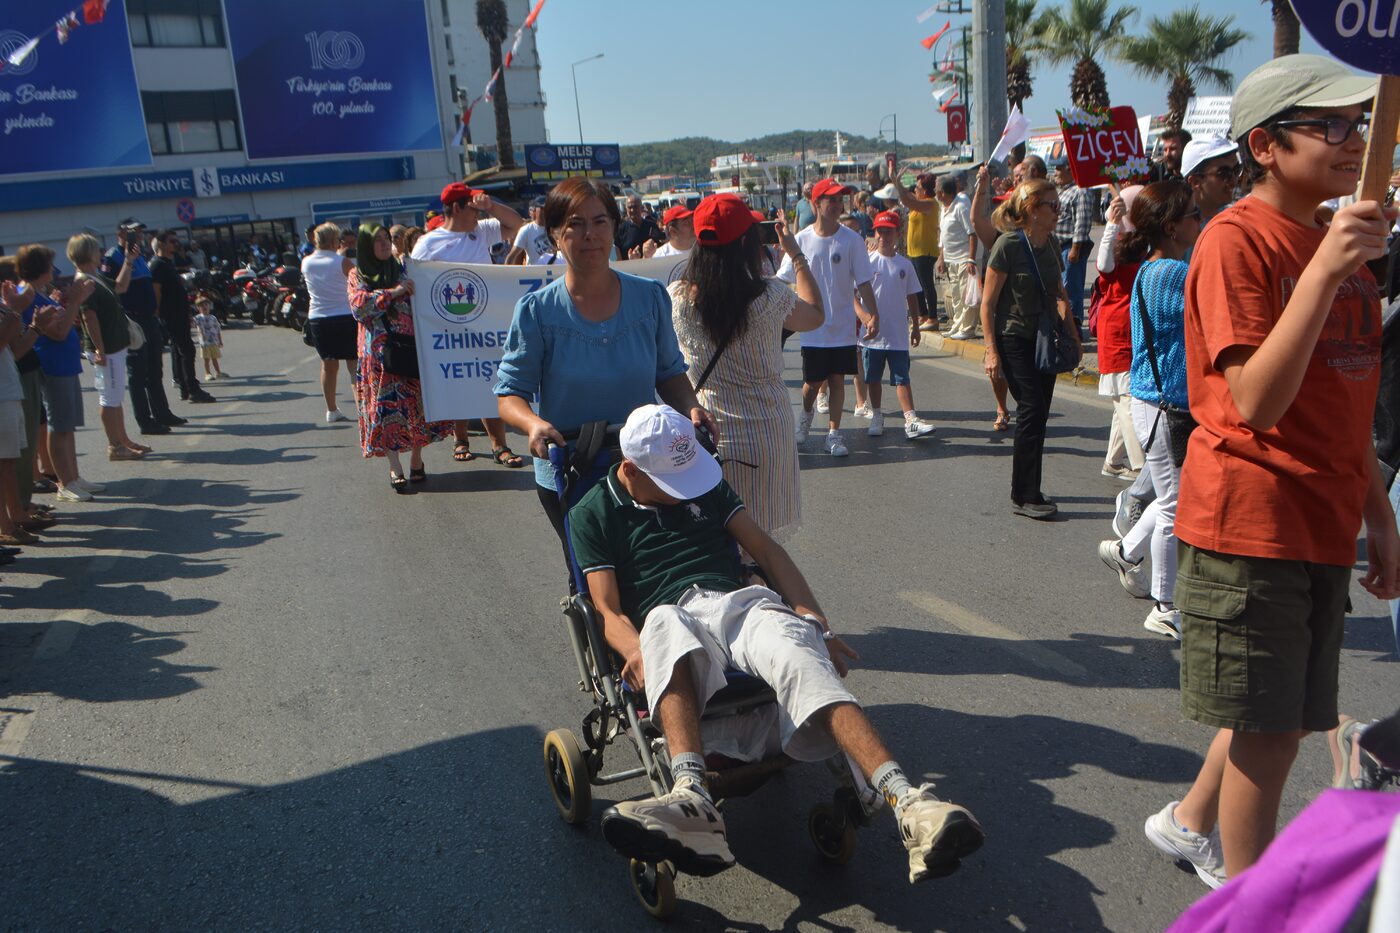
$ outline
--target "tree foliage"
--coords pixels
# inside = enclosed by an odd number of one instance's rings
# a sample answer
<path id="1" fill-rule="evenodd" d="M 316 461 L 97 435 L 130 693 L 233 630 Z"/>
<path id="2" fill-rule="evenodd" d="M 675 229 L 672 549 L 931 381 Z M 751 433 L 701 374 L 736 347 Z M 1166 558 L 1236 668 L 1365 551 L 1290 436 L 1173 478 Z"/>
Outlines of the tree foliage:
<path id="1" fill-rule="evenodd" d="M 477 0 L 476 9 L 478 27 L 487 43 L 492 72 L 499 75 L 494 88 L 492 102 L 495 120 L 498 157 L 502 168 L 514 168 L 512 129 L 511 129 L 502 46 L 509 30 L 508 16 L 504 0 Z"/>
<path id="2" fill-rule="evenodd" d="M 1120 44 L 1119 57 L 1144 77 L 1166 77 L 1169 81 L 1167 121 L 1173 127 L 1180 127 L 1188 103 L 1200 86 L 1227 90 L 1234 84 L 1232 74 L 1218 64 L 1232 49 L 1247 38 L 1247 33 L 1233 27 L 1234 16 L 1214 17 L 1202 14 L 1197 6 L 1172 11 L 1166 18 L 1154 17 L 1149 21 L 1146 36 L 1125 38 Z"/>
<path id="3" fill-rule="evenodd" d="M 699 180 L 709 180 L 711 160 L 717 156 L 747 152 L 757 155 L 801 152 L 804 141 L 810 158 L 833 151 L 835 130 L 796 130 L 733 142 L 704 137 L 690 137 L 621 146 L 623 171 L 635 178 L 660 174 L 692 175 Z M 948 147 L 934 144 L 913 145 L 842 132 L 846 152 L 880 152 L 896 145 L 901 158 L 943 154 Z"/>
<path id="4" fill-rule="evenodd" d="M 1107 107 L 1110 102 L 1105 75 L 1099 61 L 1117 57 L 1119 47 L 1126 35 L 1127 24 L 1137 15 L 1137 8 L 1128 5 L 1112 8 L 1110 0 L 1069 0 L 1067 6 L 1048 9 L 1042 16 L 1043 33 L 1037 49 L 1052 63 L 1075 62 L 1070 87 L 1072 103 L 1080 107 Z"/>

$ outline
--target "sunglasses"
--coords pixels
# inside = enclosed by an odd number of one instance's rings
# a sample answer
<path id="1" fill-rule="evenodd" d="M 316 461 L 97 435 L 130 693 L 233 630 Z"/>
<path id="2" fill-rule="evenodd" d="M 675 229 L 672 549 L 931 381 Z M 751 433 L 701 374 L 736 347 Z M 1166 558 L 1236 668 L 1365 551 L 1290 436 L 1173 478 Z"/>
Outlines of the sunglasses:
<path id="1" fill-rule="evenodd" d="M 1059 214 L 1061 211 L 1061 204 L 1057 201 L 1039 201 L 1037 206 L 1046 207 L 1050 209 L 1052 213 Z"/>
<path id="2" fill-rule="evenodd" d="M 1370 127 L 1370 119 L 1364 116 L 1353 120 L 1340 116 L 1331 117 L 1287 120 L 1277 121 L 1273 125 L 1280 128 L 1323 128 L 1325 132 L 1325 140 L 1327 144 L 1335 146 L 1345 144 L 1354 131 L 1364 139 Z"/>
<path id="3" fill-rule="evenodd" d="M 1222 181 L 1231 181 L 1239 178 L 1242 171 L 1242 166 L 1237 163 L 1229 166 L 1221 166 L 1209 172 L 1202 172 L 1203 177 L 1214 177 Z"/>

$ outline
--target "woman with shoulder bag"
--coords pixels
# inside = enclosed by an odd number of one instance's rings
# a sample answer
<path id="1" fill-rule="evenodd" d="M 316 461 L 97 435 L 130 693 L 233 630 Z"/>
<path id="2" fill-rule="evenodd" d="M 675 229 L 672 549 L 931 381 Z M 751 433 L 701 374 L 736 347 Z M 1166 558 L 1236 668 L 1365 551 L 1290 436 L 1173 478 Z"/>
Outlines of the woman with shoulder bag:
<path id="1" fill-rule="evenodd" d="M 1058 507 L 1041 491 L 1042 461 L 1046 427 L 1056 376 L 1054 372 L 1042 372 L 1037 362 L 1037 338 L 1046 316 L 1058 316 L 1075 350 L 1078 346 L 1078 328 L 1073 324 L 1068 297 L 1062 283 L 1058 249 L 1053 232 L 1060 208 L 1055 186 L 1043 179 L 1024 181 L 996 211 L 993 220 L 1002 233 L 990 251 L 983 292 L 981 316 L 984 334 L 991 336 L 984 357 L 984 369 L 993 382 L 1003 375 L 1017 404 L 1011 494 L 1014 514 L 1045 521 L 1055 516 Z"/>
<path id="2" fill-rule="evenodd" d="M 1146 630 L 1180 639 L 1180 620 L 1172 598 L 1176 579 L 1177 544 L 1174 529 L 1180 476 L 1187 440 L 1195 425 L 1189 414 L 1184 323 L 1187 268 L 1185 257 L 1200 233 L 1202 211 L 1194 204 L 1191 189 L 1184 181 L 1174 180 L 1149 185 L 1136 196 L 1129 215 L 1135 230 L 1123 238 L 1122 251 L 1130 253 L 1145 243 L 1151 251 L 1137 273 L 1131 300 L 1133 351 L 1130 388 L 1133 421 L 1143 449 L 1156 498 L 1123 539 L 1100 542 L 1099 557 L 1122 577 L 1138 566 L 1150 548 L 1152 559 L 1151 594 L 1156 603 L 1143 623 Z"/>
<path id="3" fill-rule="evenodd" d="M 358 324 L 358 412 L 363 457 L 386 456 L 390 463 L 390 484 L 396 493 L 408 492 L 408 483 L 426 480 L 421 448 L 452 433 L 451 421 L 426 422 L 420 383 L 413 354 L 413 324 L 410 302 L 414 287 L 393 255 L 389 232 L 379 224 L 367 223 L 360 226 L 356 247 L 357 266 L 349 271 L 347 285 L 350 305 Z M 405 477 L 399 457 L 403 451 L 411 451 L 410 471 Z"/>
<path id="4" fill-rule="evenodd" d="M 698 402 L 713 414 L 721 429 L 719 456 L 724 476 L 762 528 L 778 541 L 800 525 L 799 461 L 793 439 L 795 423 L 783 378 L 782 331 L 804 332 L 819 328 L 826 318 L 817 284 L 796 240 L 781 220 L 774 222 L 780 245 L 794 263 L 796 293 L 783 282 L 764 276 L 765 253 L 754 213 L 735 195 L 715 195 L 702 200 L 692 217 L 698 239 L 683 278 L 669 286 L 674 329 L 696 387 Z"/>

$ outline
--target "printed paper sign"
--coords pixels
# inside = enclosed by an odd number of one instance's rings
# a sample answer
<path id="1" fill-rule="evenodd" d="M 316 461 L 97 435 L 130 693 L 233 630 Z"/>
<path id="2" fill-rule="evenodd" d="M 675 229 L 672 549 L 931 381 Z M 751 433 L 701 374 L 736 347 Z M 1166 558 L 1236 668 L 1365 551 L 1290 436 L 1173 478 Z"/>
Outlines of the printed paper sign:
<path id="1" fill-rule="evenodd" d="M 1132 107 L 1120 106 L 1102 110 L 1084 110 L 1079 108 L 1057 111 L 1065 144 L 1065 151 L 1076 186 L 1086 188 L 1112 184 L 1124 185 L 1147 179 L 1149 170 L 1137 117 Z"/>

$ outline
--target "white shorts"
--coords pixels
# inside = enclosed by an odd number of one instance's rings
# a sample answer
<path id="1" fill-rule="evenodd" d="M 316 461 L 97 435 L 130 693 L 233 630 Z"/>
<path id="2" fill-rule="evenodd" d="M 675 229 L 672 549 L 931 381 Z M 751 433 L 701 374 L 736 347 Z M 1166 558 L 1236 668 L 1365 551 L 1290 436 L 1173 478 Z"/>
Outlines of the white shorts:
<path id="1" fill-rule="evenodd" d="M 759 760 L 779 748 L 798 761 L 820 761 L 840 752 L 831 735 L 809 720 L 819 710 L 837 703 L 857 703 L 853 695 L 843 686 L 816 626 L 795 616 L 777 593 L 763 586 L 752 586 L 724 594 L 692 587 L 673 605 L 657 606 L 647 615 L 640 638 L 647 693 L 653 708 L 665 692 L 677 661 L 689 656 L 700 708 L 726 684 L 725 671 L 732 668 L 760 678 L 773 688 L 778 704 L 753 716 L 729 716 L 702 724 L 705 750 L 745 761 Z"/>
<path id="2" fill-rule="evenodd" d="M 86 354 L 86 358 L 93 367 L 95 387 L 98 394 L 100 407 L 107 408 L 121 408 L 127 386 L 127 349 L 106 354 L 106 364 L 100 367 L 93 362 L 94 354 L 90 352 Z"/>
<path id="3" fill-rule="evenodd" d="M 26 444 L 26 435 L 22 401 L 0 401 L 0 460 L 17 460 Z"/>

